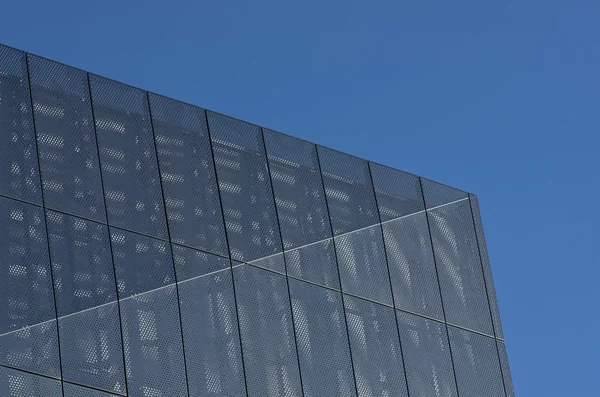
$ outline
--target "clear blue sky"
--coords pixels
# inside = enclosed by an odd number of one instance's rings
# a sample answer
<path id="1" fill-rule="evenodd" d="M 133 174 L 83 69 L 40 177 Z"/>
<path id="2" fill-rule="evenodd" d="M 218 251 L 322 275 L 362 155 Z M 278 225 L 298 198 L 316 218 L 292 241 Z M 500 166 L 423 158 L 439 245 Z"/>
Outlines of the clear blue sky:
<path id="1" fill-rule="evenodd" d="M 0 42 L 80 67 L 81 68 L 456 186 L 479 194 L 516 389 L 518 396 L 590 396 L 597 392 L 600 373 L 600 265 L 598 220 L 594 202 L 600 196 L 600 3 L 596 1 L 522 1 L 485 2 L 315 1 L 206 1 L 106 0 L 93 2 L 32 0 L 19 2 L 5 0 L 0 11 Z"/>

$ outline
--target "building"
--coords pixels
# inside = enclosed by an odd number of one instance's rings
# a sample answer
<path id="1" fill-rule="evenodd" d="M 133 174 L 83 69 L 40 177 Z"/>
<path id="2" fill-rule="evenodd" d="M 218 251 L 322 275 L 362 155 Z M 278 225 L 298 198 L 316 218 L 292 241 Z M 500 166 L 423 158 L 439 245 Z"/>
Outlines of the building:
<path id="1" fill-rule="evenodd" d="M 514 395 L 477 198 L 460 190 L 136 88 L 7 47 L 0 49 L 0 397 L 93 397 L 122 396 L 142 397 L 221 396 L 229 397 L 430 396 L 490 397 Z"/>

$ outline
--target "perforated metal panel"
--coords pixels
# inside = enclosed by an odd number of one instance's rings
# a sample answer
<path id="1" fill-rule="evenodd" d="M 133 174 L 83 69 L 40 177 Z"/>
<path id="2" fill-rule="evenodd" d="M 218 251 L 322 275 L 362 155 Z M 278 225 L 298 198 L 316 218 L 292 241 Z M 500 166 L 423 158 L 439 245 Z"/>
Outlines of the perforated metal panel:
<path id="1" fill-rule="evenodd" d="M 339 290 L 339 280 L 333 239 L 323 241 L 304 246 L 285 252 L 288 275 L 325 286 Z"/>
<path id="2" fill-rule="evenodd" d="M 474 195 L 469 195 L 470 199 L 472 212 L 480 254 L 486 285 L 495 334 L 495 337 L 504 338 L 496 293 L 492 273 L 482 221 L 478 198 Z"/>
<path id="3" fill-rule="evenodd" d="M 305 397 L 340 396 L 356 396 L 356 392 L 345 321 L 341 294 L 337 292 L 290 278 L 289 283 L 293 309 L 302 378 Z"/>
<path id="4" fill-rule="evenodd" d="M 458 397 L 453 371 L 452 362 L 448 345 L 448 339 L 446 329 L 444 324 L 406 313 L 397 312 L 398 327 L 400 335 L 406 368 L 410 397 Z"/>
<path id="5" fill-rule="evenodd" d="M 94 387 L 100 389 L 125 394 L 125 379 L 118 306 L 116 302 L 105 304 L 97 308 L 91 308 L 84 311 L 72 313 L 59 319 L 59 328 L 63 376 L 64 380 Z"/>
<path id="6" fill-rule="evenodd" d="M 344 296 L 344 303 L 348 326 L 348 330 L 358 392 L 359 397 L 392 396 L 407 396 L 407 388 L 403 365 L 403 361 L 393 308 L 388 307 L 349 296 Z"/>
<path id="7" fill-rule="evenodd" d="M 382 235 L 381 226 L 377 225 L 372 227 L 335 237 L 335 244 L 343 292 L 374 300 L 389 305 L 393 305 Z"/>
<path id="8" fill-rule="evenodd" d="M 248 262 L 256 266 L 271 270 L 280 274 L 285 274 L 285 261 L 283 252 L 282 253 L 274 254 L 266 257 L 252 260 Z"/>
<path id="9" fill-rule="evenodd" d="M 430 208 L 454 202 L 460 200 L 464 200 L 468 198 L 468 194 L 465 192 L 440 183 L 423 178 L 421 178 L 422 187 L 426 208 Z"/>
<path id="10" fill-rule="evenodd" d="M 3 367 L 0 367 L 0 395 L 4 397 L 63 397 L 62 392 L 61 381 L 31 374 Z"/>
<path id="11" fill-rule="evenodd" d="M 367 161 L 353 156 L 317 145 L 321 169 L 327 200 L 328 207 L 335 236 L 344 232 L 345 233 L 376 224 L 379 220 L 372 183 Z"/>
<path id="12" fill-rule="evenodd" d="M 237 397 L 246 395 L 234 296 L 232 285 L 232 277 L 230 268 L 217 273 L 197 276 L 184 281 L 179 284 L 180 303 L 190 392 L 191 397 L 207 397 L 212 396 Z"/>
<path id="13" fill-rule="evenodd" d="M 122 395 L 112 394 L 108 393 L 68 383 L 64 383 L 64 397 L 119 397 Z"/>
<path id="14" fill-rule="evenodd" d="M 146 92 L 96 75 L 90 75 L 90 82 L 96 129 L 100 153 L 100 157 L 109 224 L 161 238 L 168 237 L 155 148 Z"/>
<path id="15" fill-rule="evenodd" d="M 447 322 L 473 330 L 493 335 L 493 330 L 484 282 L 470 206 L 468 199 L 453 204 L 437 208 L 429 211 L 429 219 L 438 273 Z"/>
<path id="16" fill-rule="evenodd" d="M 208 118 L 218 179 L 231 254 L 232 258 L 247 262 L 283 251 L 282 247 L 273 198 L 262 136 L 260 127 L 208 111 Z M 285 272 L 283 267 L 275 270 Z"/>
<path id="17" fill-rule="evenodd" d="M 176 290 L 174 286 L 168 286 L 151 292 L 127 298 L 121 301 L 121 310 L 127 382 L 130 397 L 148 397 L 187 396 L 186 377 Z"/>
<path id="18" fill-rule="evenodd" d="M 99 221 L 106 221 L 95 131 L 93 121 L 87 76 L 86 72 L 28 54 L 30 78 L 38 148 L 45 206 Z"/>
<path id="19" fill-rule="evenodd" d="M 149 94 L 154 130 L 171 238 L 173 242 L 216 253 L 227 255 L 225 232 L 219 199 L 218 190 L 204 109 L 199 108 L 157 95 Z"/>
<path id="20" fill-rule="evenodd" d="M 461 397 L 478 397 L 482 396 L 491 397 L 504 397 L 504 390 L 501 372 L 494 339 L 450 326 L 448 329 L 452 351 L 453 359 L 457 380 L 458 389 Z"/>
<path id="21" fill-rule="evenodd" d="M 444 321 L 444 319 L 433 254 L 425 212 L 388 221 L 382 224 L 395 304 L 397 308 L 424 315 Z"/>
<path id="22" fill-rule="evenodd" d="M 59 316 L 62 316 L 114 301 L 116 301 L 116 288 L 107 226 L 101 224 L 49 210 L 46 212 L 57 307 Z"/>
<path id="23" fill-rule="evenodd" d="M 31 105 L 25 53 L 0 45 L 0 194 L 39 204 L 42 200 Z"/>
<path id="24" fill-rule="evenodd" d="M 264 136 L 271 177 L 278 213 L 284 247 L 288 249 L 305 245 L 331 237 L 331 231 L 323 187 L 320 174 L 316 148 L 314 144 L 277 132 L 265 129 Z"/>
<path id="25" fill-rule="evenodd" d="M 508 357 L 505 342 L 497 340 L 496 342 L 497 344 L 503 378 L 507 397 L 514 397 L 515 393 L 512 379 Z"/>
<path id="26" fill-rule="evenodd" d="M 302 395 L 289 297 L 285 277 L 246 265 L 233 268 L 237 300 L 238 311 L 248 390 L 248 395 L 259 397 L 298 396 Z"/>
<path id="27" fill-rule="evenodd" d="M 230 263 L 229 259 L 218 256 L 212 254 L 173 244 L 172 247 L 177 278 L 178 283 L 191 279 L 199 277 L 226 269 L 230 267 Z"/>
<path id="28" fill-rule="evenodd" d="M 155 289 L 167 285 L 175 283 L 175 277 L 169 244 L 165 242 L 111 227 L 111 236 L 114 262 L 120 299 Z"/>
<path id="29" fill-rule="evenodd" d="M 425 209 L 419 179 L 416 175 L 410 174 L 382 165 L 370 162 L 370 167 L 373 183 L 375 189 L 378 207 L 381 221 L 387 221 L 418 212 Z"/>

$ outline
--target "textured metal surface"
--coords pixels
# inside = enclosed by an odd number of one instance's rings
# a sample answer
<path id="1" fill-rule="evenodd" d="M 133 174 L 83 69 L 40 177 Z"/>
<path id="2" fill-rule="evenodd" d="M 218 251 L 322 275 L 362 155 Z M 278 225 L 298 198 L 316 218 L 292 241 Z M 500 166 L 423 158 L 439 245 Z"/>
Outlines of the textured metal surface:
<path id="1" fill-rule="evenodd" d="M 103 194 L 100 177 L 100 171 L 87 76 L 85 71 L 79 70 L 38 57 L 28 55 L 32 99 L 35 118 L 35 124 L 45 206 L 102 222 L 106 220 Z"/>
<path id="2" fill-rule="evenodd" d="M 394 309 L 357 298 L 346 296 L 344 300 L 351 349 L 358 392 L 359 397 L 392 396 L 408 396 L 402 356 L 394 313 Z"/>
<path id="3" fill-rule="evenodd" d="M 420 314 L 443 321 L 444 319 L 434 259 L 430 239 L 426 216 L 423 212 L 416 214 L 388 221 L 382 225 L 392 286 L 395 307 L 411 312 Z"/>
<path id="4" fill-rule="evenodd" d="M 331 221 L 335 235 L 350 232 L 364 227 L 373 225 L 379 222 L 371 178 L 367 161 L 350 155 L 320 146 L 318 146 L 318 153 Z"/>
<path id="5" fill-rule="evenodd" d="M 25 53 L 0 45 L 0 194 L 39 204 L 42 202 L 34 129 Z"/>
<path id="6" fill-rule="evenodd" d="M 425 209 L 418 176 L 406 173 L 389 167 L 374 163 L 370 163 L 371 174 L 376 196 L 381 221 L 384 222 L 421 211 Z"/>
<path id="7" fill-rule="evenodd" d="M 109 224 L 157 237 L 167 239 L 167 229 L 155 148 L 146 92 L 96 75 L 90 75 L 90 82 L 104 188 Z"/>
<path id="8" fill-rule="evenodd" d="M 381 228 L 379 224 L 378 225 L 336 237 L 335 242 L 340 275 L 343 291 L 351 294 L 370 299 L 389 305 L 393 305 Z"/>
<path id="9" fill-rule="evenodd" d="M 63 397 L 61 383 L 60 381 L 39 376 L 7 368 L 0 367 L 0 395 L 3 397 Z"/>
<path id="10" fill-rule="evenodd" d="M 504 397 L 504 390 L 501 372 L 494 339 L 450 326 L 449 325 L 448 329 L 457 381 L 458 389 L 461 397 L 478 397 L 482 396 L 491 397 Z"/>
<path id="11" fill-rule="evenodd" d="M 219 199 L 217 185 L 204 109 L 199 108 L 161 96 L 151 94 L 149 97 L 167 214 L 172 242 L 178 243 L 227 256 L 225 232 Z"/>
<path id="12" fill-rule="evenodd" d="M 447 322 L 493 336 L 493 330 L 474 228 L 471 215 L 470 205 L 468 199 L 456 203 L 434 209 L 428 212 L 439 279 Z"/>
<path id="13" fill-rule="evenodd" d="M 172 246 L 174 263 L 178 282 L 180 283 L 187 280 L 223 270 L 230 267 L 230 263 L 229 259 L 218 256 L 212 254 L 173 244 Z"/>
<path id="14" fill-rule="evenodd" d="M 344 310 L 340 293 L 296 280 L 290 279 L 289 283 L 298 344 L 298 353 L 305 397 L 338 396 L 356 396 L 356 389 L 353 377 L 353 371 L 344 316 Z"/>
<path id="15" fill-rule="evenodd" d="M 288 275 L 294 277 L 314 283 L 339 290 L 339 279 L 336 260 L 335 250 L 333 240 L 329 239 L 324 241 L 315 243 L 297 248 L 286 252 L 285 255 Z"/>
<path id="16" fill-rule="evenodd" d="M 279 397 L 302 396 L 297 354 L 294 340 L 292 316 L 285 277 L 247 265 L 243 265 L 234 268 L 233 272 L 234 276 L 244 359 L 246 366 L 246 377 L 249 396 Z"/>
<path id="17" fill-rule="evenodd" d="M 398 328 L 400 335 L 406 368 L 410 397 L 458 397 L 457 393 L 445 324 L 440 323 L 406 313 L 397 312 Z"/>
<path id="18" fill-rule="evenodd" d="M 506 394 L 507 397 L 514 397 L 515 393 L 512 379 L 508 357 L 505 342 L 498 340 L 495 342 L 497 343 L 498 351 L 505 388 Z"/>
<path id="19" fill-rule="evenodd" d="M 64 397 L 119 397 L 122 395 L 108 393 L 68 383 L 64 383 Z"/>
<path id="20" fill-rule="evenodd" d="M 460 200 L 464 200 L 468 198 L 468 194 L 465 192 L 440 183 L 423 178 L 419 178 L 421 179 L 422 188 L 426 207 L 427 209 L 443 205 Z"/>
<path id="21" fill-rule="evenodd" d="M 267 161 L 260 127 L 212 112 L 208 112 L 208 119 L 216 167 L 231 255 L 233 259 L 247 262 L 281 252 L 282 248 L 269 176 L 267 168 Z M 281 261 L 281 267 L 272 269 L 282 272 L 286 271 Z"/>

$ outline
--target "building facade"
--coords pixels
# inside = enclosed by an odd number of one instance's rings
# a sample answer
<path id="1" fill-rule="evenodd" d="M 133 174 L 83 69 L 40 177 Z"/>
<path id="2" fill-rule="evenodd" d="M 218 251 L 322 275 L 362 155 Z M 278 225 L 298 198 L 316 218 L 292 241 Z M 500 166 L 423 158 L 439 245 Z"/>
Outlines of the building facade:
<path id="1" fill-rule="evenodd" d="M 0 46 L 0 397 L 105 397 L 112 396 L 155 397 L 204 396 L 309 397 L 357 396 L 362 397 L 500 397 L 514 394 L 477 197 L 464 191 L 136 88 L 8 47 Z"/>

